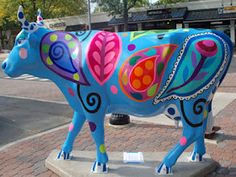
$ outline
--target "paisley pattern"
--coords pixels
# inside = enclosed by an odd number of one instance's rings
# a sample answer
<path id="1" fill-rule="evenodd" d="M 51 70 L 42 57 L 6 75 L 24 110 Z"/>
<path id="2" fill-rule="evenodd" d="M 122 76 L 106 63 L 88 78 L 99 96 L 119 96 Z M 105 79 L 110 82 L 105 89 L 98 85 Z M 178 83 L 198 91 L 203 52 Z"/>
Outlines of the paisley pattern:
<path id="1" fill-rule="evenodd" d="M 121 51 L 121 42 L 119 37 L 116 33 L 104 32 L 97 32 L 91 41 L 88 49 L 87 56 L 87 62 L 89 69 L 93 76 L 96 81 L 101 85 L 103 85 L 112 75 L 115 69 L 118 62 Z"/>
<path id="2" fill-rule="evenodd" d="M 143 50 L 137 52 L 127 59 L 123 65 L 120 70 L 119 76 L 119 80 L 120 86 L 123 92 L 130 98 L 138 102 L 142 102 L 151 99 L 155 96 L 158 91 L 161 84 L 162 78 L 166 68 L 169 60 L 177 47 L 176 45 L 170 44 L 166 44 L 168 45 L 155 46 L 151 48 L 147 48 Z"/>
<path id="3" fill-rule="evenodd" d="M 171 74 L 163 89 L 156 97 L 153 104 L 156 104 L 160 101 L 168 100 L 173 98 L 177 99 L 178 98 L 182 100 L 196 97 L 200 93 L 214 83 L 216 78 L 217 78 L 225 66 L 226 60 L 227 55 L 224 50 L 220 50 L 223 48 L 222 43 L 224 44 L 224 41 L 218 36 L 212 33 L 202 33 L 190 36 L 186 41 L 183 49 L 182 49 Z"/>
<path id="4" fill-rule="evenodd" d="M 80 43 L 77 38 L 77 37 L 70 33 L 63 32 L 59 31 L 54 31 L 56 32 L 51 32 L 46 34 L 42 39 L 40 45 L 40 52 L 41 58 L 43 62 L 48 68 L 62 77 L 73 82 L 84 85 L 89 85 L 89 84 L 82 70 L 81 65 L 81 48 Z"/>
<path id="5" fill-rule="evenodd" d="M 195 59 L 196 60 L 198 60 L 196 67 L 189 66 L 187 65 L 185 66 L 183 71 L 182 72 L 183 83 L 180 83 L 180 85 L 174 87 L 167 91 L 169 93 L 174 92 L 174 91 L 186 86 L 190 83 L 194 81 L 201 81 L 205 78 L 210 76 L 208 70 L 206 69 L 210 66 L 205 64 L 208 62 L 205 60 L 210 60 L 210 57 L 214 57 L 216 54 L 218 49 L 216 44 L 217 43 L 212 40 L 200 40 L 199 42 L 195 43 L 195 47 L 198 52 L 201 55 L 197 59 L 196 56 L 191 56 L 196 58 Z M 220 63 L 219 61 L 214 67 L 217 68 L 217 67 Z M 187 58 L 186 57 L 185 62 L 189 60 L 191 60 Z M 196 52 L 192 50 L 192 54 L 194 54 Z M 205 71 L 204 68 L 204 63 L 205 65 Z M 211 59 L 214 60 L 215 60 L 215 58 Z"/>

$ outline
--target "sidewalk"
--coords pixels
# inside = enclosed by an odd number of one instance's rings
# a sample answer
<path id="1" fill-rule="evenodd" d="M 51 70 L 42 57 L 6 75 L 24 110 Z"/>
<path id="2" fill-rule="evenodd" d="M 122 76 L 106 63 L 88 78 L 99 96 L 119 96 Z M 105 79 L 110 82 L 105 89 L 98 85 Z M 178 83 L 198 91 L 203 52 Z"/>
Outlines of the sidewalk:
<path id="1" fill-rule="evenodd" d="M 60 149 L 67 133 L 67 128 L 63 127 L 63 128 L 23 141 L 8 147 L 0 151 L 0 176 L 6 177 L 17 176 L 57 176 L 44 167 L 44 161 L 52 150 L 56 148 Z M 135 121 L 130 127 L 119 128 L 117 129 L 107 126 L 106 127 L 106 143 L 108 152 L 111 151 L 148 151 L 152 152 L 167 151 L 174 145 L 181 134 L 181 130 L 177 128 L 177 130 L 172 127 L 162 126 Z M 236 100 L 235 100 L 217 115 L 217 119 L 216 125 L 221 127 L 225 135 L 225 140 L 217 145 L 207 144 L 207 153 L 222 166 L 217 171 L 209 176 L 220 176 L 225 175 L 230 176 L 236 176 L 236 121 L 235 117 L 236 113 Z M 95 147 L 89 133 L 89 128 L 86 123 L 75 143 L 75 149 L 84 150 L 95 150 Z M 225 81 L 220 89 L 222 91 L 227 91 L 229 90 L 236 91 L 236 73 L 227 75 L 227 76 Z M 186 151 L 191 151 L 191 147 Z"/>
<path id="2" fill-rule="evenodd" d="M 63 143 L 67 134 L 68 127 L 62 126 L 61 128 L 52 130 L 18 142 L 0 150 L 0 176 L 5 177 L 36 176 L 47 177 L 56 175 L 44 166 L 45 160 L 51 151 L 56 148 L 59 149 Z M 106 126 L 105 130 L 106 136 L 106 145 L 108 153 L 111 151 L 132 151 L 153 152 L 168 151 L 177 142 L 181 135 L 181 129 L 175 129 L 172 127 L 157 125 L 150 123 L 146 123 L 139 121 L 134 121 L 129 127 L 117 128 Z M 211 155 L 214 160 L 218 162 L 220 166 L 216 171 L 209 175 L 209 177 L 214 176 L 220 177 L 221 176 L 236 176 L 236 117 L 236 99 L 216 116 L 216 126 L 220 126 L 224 134 L 224 141 L 223 141 L 216 145 L 210 144 L 206 144 L 207 148 L 207 153 Z M 34 89 L 39 84 L 44 84 L 42 83 L 37 83 L 32 81 L 32 87 L 25 88 L 20 94 L 33 98 L 41 98 L 49 100 L 64 101 L 62 96 L 52 83 L 47 83 L 44 85 L 45 89 L 39 93 L 35 92 Z M 89 127 L 86 123 L 76 141 L 74 149 L 83 150 L 95 150 L 95 146 L 90 135 Z M 218 91 L 223 92 L 232 92 L 236 93 L 236 73 L 229 73 L 226 77 Z M 17 96 L 19 90 L 16 89 L 10 92 L 9 90 L 1 88 L 1 95 L 3 94 Z M 16 84 L 11 85 L 12 88 L 16 88 L 18 82 L 15 82 Z M 192 148 L 191 147 L 186 150 L 191 152 Z"/>

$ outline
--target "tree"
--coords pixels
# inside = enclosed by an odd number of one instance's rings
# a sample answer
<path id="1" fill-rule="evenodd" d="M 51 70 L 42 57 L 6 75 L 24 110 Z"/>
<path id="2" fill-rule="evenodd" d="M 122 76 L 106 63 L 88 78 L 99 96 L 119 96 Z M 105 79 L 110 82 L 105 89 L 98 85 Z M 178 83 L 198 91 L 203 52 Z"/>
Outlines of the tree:
<path id="1" fill-rule="evenodd" d="M 52 18 L 59 17 L 76 15 L 83 14 L 87 11 L 87 5 L 86 0 L 33 0 L 14 0 L 16 1 L 8 0 L 0 0 L 1 7 L 0 8 L 0 26 L 4 25 L 4 21 L 9 23 L 13 22 L 17 23 L 17 16 L 16 16 L 19 5 L 23 5 L 26 17 L 29 21 L 35 21 L 36 19 L 37 10 L 39 7 L 42 11 L 42 13 L 44 18 Z"/>
<path id="2" fill-rule="evenodd" d="M 158 5 L 163 4 L 161 5 L 174 4 L 180 2 L 185 2 L 188 0 L 159 0 L 157 3 Z"/>
<path id="3" fill-rule="evenodd" d="M 123 17 L 124 23 L 124 31 L 127 31 L 128 27 L 128 13 L 130 9 L 134 7 L 138 7 L 147 6 L 149 4 L 148 1 L 149 0 L 100 0 L 100 5 L 103 11 L 108 12 L 109 12 L 109 15 L 119 15 Z"/>
<path id="4" fill-rule="evenodd" d="M 39 7 L 42 11 L 42 14 L 45 19 L 59 17 L 76 15 L 83 14 L 87 11 L 87 0 L 13 0 L 15 1 L 9 0 L 0 0 L 0 34 L 1 46 L 5 48 L 4 42 L 6 39 L 6 34 L 5 36 L 6 31 L 20 29 L 20 26 L 18 21 L 17 20 L 17 12 L 19 5 L 23 5 L 25 14 L 27 20 L 31 22 L 36 21 L 37 10 Z"/>

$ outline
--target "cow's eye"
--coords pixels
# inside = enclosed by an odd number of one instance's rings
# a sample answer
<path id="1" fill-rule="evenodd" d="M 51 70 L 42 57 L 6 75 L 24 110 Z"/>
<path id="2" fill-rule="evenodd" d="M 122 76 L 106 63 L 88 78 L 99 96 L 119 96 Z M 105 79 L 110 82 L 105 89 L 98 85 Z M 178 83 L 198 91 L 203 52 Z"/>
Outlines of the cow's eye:
<path id="1" fill-rule="evenodd" d="M 23 38 L 21 38 L 17 40 L 17 44 L 21 44 L 25 42 L 27 40 Z"/>

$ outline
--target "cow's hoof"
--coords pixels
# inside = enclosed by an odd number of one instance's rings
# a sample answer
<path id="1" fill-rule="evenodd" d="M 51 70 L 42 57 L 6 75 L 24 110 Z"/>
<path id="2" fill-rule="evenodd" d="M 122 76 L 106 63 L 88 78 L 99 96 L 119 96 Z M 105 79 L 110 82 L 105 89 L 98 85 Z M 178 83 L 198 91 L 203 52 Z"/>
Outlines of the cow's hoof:
<path id="1" fill-rule="evenodd" d="M 60 160 L 71 160 L 72 156 L 70 155 L 71 154 L 66 152 L 62 150 L 58 153 L 57 159 Z"/>
<path id="2" fill-rule="evenodd" d="M 94 173 L 108 173 L 108 165 L 106 163 L 102 163 L 95 161 L 91 169 L 91 172 Z"/>
<path id="3" fill-rule="evenodd" d="M 190 156 L 188 158 L 189 161 L 192 162 L 199 162 L 203 160 L 203 157 L 202 159 L 203 155 L 200 155 L 200 154 L 196 152 L 192 152 Z"/>
<path id="4" fill-rule="evenodd" d="M 172 175 L 172 168 L 170 167 L 168 167 L 162 162 L 158 168 L 156 168 L 156 173 L 159 175 Z"/>

